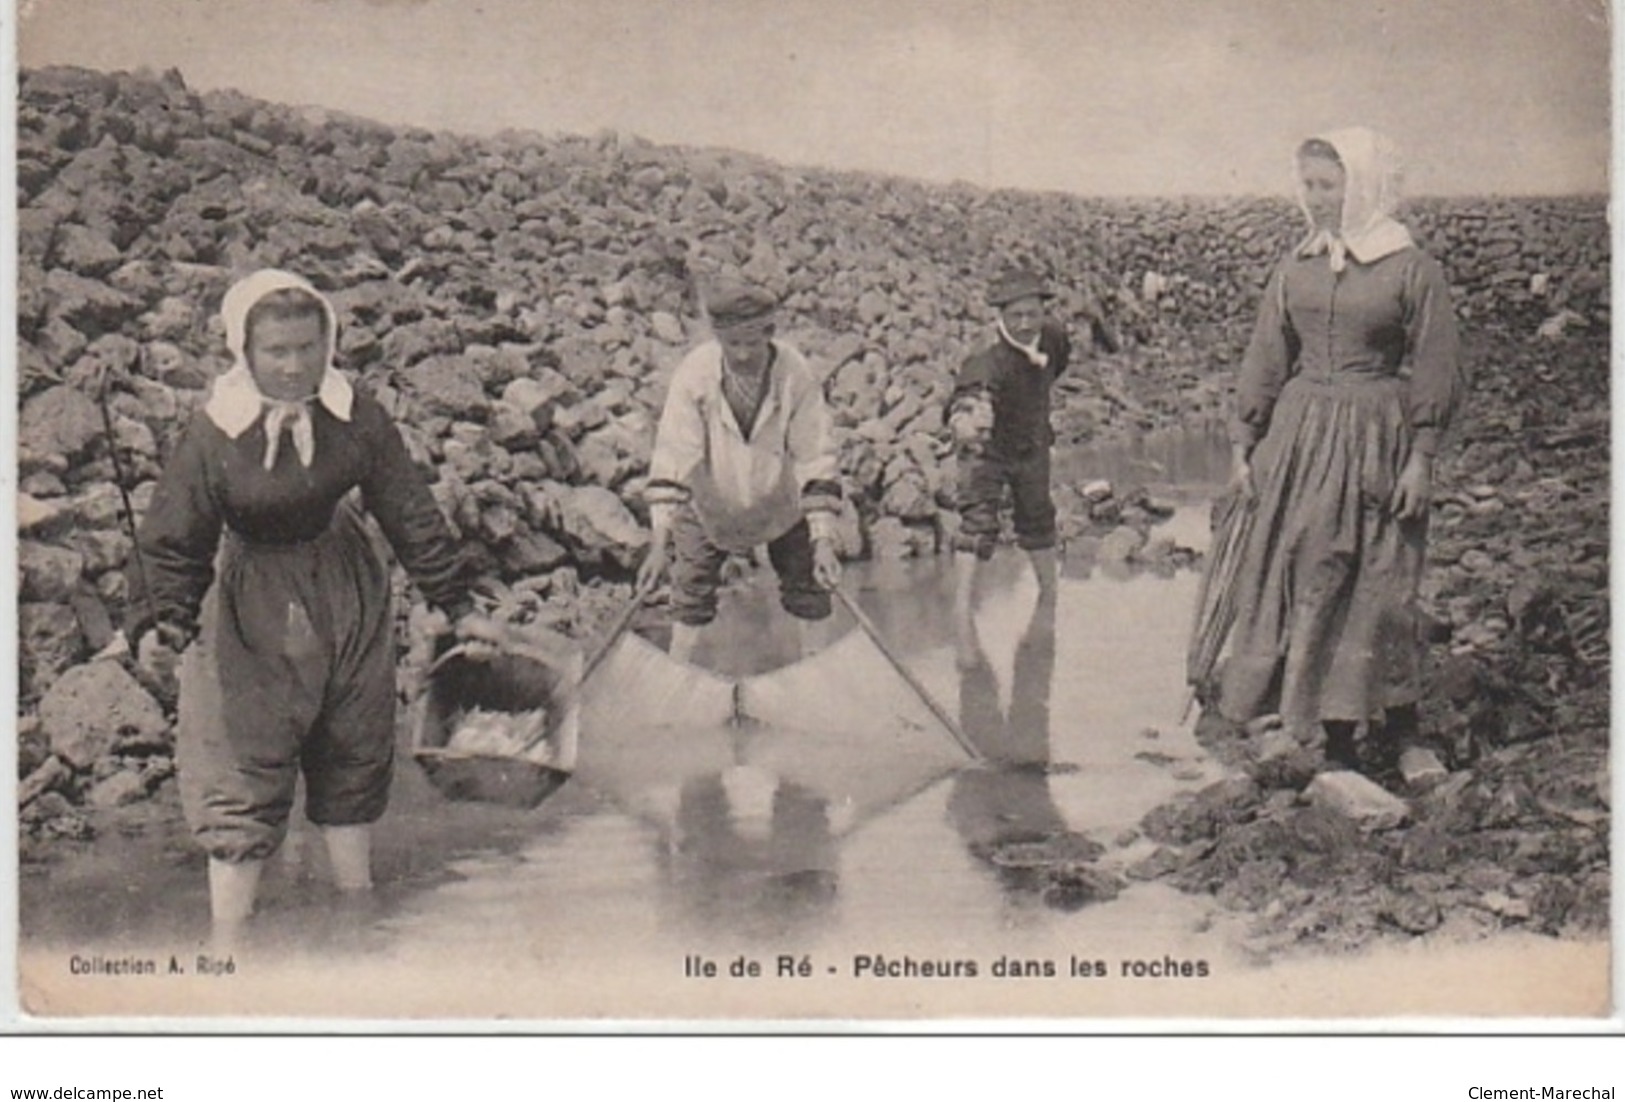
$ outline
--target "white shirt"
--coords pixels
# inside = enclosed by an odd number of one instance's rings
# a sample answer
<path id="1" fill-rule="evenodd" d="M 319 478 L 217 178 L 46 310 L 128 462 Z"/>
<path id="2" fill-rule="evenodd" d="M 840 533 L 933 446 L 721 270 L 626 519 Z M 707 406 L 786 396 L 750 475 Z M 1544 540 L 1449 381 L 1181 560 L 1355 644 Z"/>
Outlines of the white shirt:
<path id="1" fill-rule="evenodd" d="M 788 345 L 774 339 L 766 394 L 748 434 L 740 427 L 722 391 L 723 354 L 720 344 L 712 340 L 693 349 L 674 370 L 651 459 L 648 498 L 657 517 L 690 500 L 709 536 L 720 547 L 741 552 L 779 537 L 806 515 L 817 537 L 831 532 L 838 496 L 801 493 L 812 482 L 838 483 L 839 472 L 829 413 L 820 387 L 802 356 Z"/>

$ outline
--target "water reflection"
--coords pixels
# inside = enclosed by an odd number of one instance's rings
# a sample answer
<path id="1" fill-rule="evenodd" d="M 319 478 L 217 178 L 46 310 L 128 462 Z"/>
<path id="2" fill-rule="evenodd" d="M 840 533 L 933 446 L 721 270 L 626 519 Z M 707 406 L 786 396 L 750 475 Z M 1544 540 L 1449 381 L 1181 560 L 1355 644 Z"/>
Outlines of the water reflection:
<path id="1" fill-rule="evenodd" d="M 384 950 L 393 962 L 481 965 L 515 959 L 546 969 L 547 983 L 524 1007 L 546 1011 L 553 991 L 599 991 L 606 975 L 657 974 L 690 952 L 731 952 L 744 943 L 813 951 L 919 946 L 938 938 L 998 948 L 1047 945 L 1052 936 L 1171 946 L 1176 905 L 1138 892 L 1067 915 L 1057 875 L 1096 863 L 1085 837 L 1116 840 L 1155 805 L 1206 781 L 1146 760 L 1146 749 L 1194 763 L 1200 748 L 1176 727 L 1194 575 L 1063 582 L 1058 611 L 1035 608 L 1025 557 L 1011 551 L 988 563 L 978 617 L 983 633 L 962 656 L 954 645 L 950 572 L 936 560 L 853 567 L 847 584 L 904 662 L 990 761 L 946 776 L 961 754 L 941 731 L 801 730 L 792 728 L 644 727 L 607 719 L 586 723 L 577 778 L 533 813 L 443 800 L 414 768 L 402 768 L 378 855 Z M 129 941 L 173 947 L 192 916 L 207 914 L 194 852 L 181 832 L 171 853 L 149 832 L 121 844 L 111 835 L 96 842 L 94 863 L 71 863 L 24 875 L 22 926 L 34 948 L 43 940 L 102 949 Z M 830 671 L 781 661 L 776 642 L 756 633 L 787 625 L 771 585 L 737 594 L 761 603 L 735 620 L 740 677 L 783 667 L 785 677 L 816 674 L 823 689 L 808 718 L 866 712 L 885 668 L 880 655 L 830 656 Z M 323 925 L 330 900 L 313 889 L 279 891 L 267 920 L 291 949 L 342 951 Z M 1187 506 L 1160 530 L 1192 547 L 1206 539 L 1206 512 Z M 646 704 L 657 688 L 644 671 L 622 683 L 621 695 Z"/>
<path id="2" fill-rule="evenodd" d="M 1075 448 L 1057 453 L 1054 469 L 1057 481 L 1078 483 L 1094 479 L 1105 479 L 1120 487 L 1146 486 L 1184 501 L 1199 501 L 1211 496 L 1229 476 L 1230 446 L 1224 425 L 1216 422 L 1193 428 L 1153 431 L 1103 444 Z"/>
<path id="3" fill-rule="evenodd" d="M 689 924 L 709 931 L 728 930 L 759 939 L 777 938 L 818 923 L 836 905 L 839 877 L 835 825 L 829 797 L 764 768 L 743 763 L 718 773 L 691 779 L 679 790 L 669 821 L 662 824 L 657 864 L 663 887 L 673 898 L 672 912 Z"/>
<path id="4" fill-rule="evenodd" d="M 1026 871 L 994 861 L 1002 846 L 1046 840 L 1067 831 L 1067 822 L 1050 789 L 1051 756 L 1050 705 L 1056 654 L 1055 603 L 1037 600 L 1016 648 L 1007 707 L 1003 704 L 996 675 L 974 623 L 960 626 L 956 655 L 959 672 L 959 719 L 963 731 L 987 760 L 981 765 L 964 769 L 955 778 L 948 803 L 948 817 L 969 852 L 995 870 L 1003 887 L 1015 893 L 1032 887 Z"/>

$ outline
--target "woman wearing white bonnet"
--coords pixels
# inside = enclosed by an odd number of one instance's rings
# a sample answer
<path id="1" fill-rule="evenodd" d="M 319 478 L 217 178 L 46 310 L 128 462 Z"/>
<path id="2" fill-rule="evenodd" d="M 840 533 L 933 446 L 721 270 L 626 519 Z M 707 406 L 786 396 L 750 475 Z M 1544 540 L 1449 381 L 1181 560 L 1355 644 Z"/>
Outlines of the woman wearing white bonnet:
<path id="1" fill-rule="evenodd" d="M 469 573 L 461 549 L 387 413 L 333 366 L 337 322 L 330 305 L 307 281 L 289 272 L 264 269 L 235 284 L 225 296 L 221 312 L 234 365 L 216 383 L 163 472 L 139 530 L 127 635 L 145 662 L 164 664 L 155 656 L 190 648 L 181 666 L 177 756 L 184 812 L 209 858 L 211 909 L 218 937 L 229 939 L 252 913 L 261 867 L 284 840 L 297 777 L 304 775 L 307 816 L 323 830 L 338 887 L 353 892 L 371 887 L 369 826 L 381 816 L 388 798 L 395 723 L 395 657 L 388 568 L 351 500 L 355 489 L 412 578 L 449 621 L 467 615 Z"/>
<path id="2" fill-rule="evenodd" d="M 1391 142 L 1369 129 L 1357 128 L 1317 135 L 1300 145 L 1294 163 L 1299 203 L 1309 226 L 1305 236 L 1278 264 L 1263 294 L 1257 323 L 1239 373 L 1232 437 L 1233 487 L 1254 510 L 1233 593 L 1237 613 L 1217 694 L 1220 712 L 1239 722 L 1278 712 L 1289 729 L 1302 735 L 1324 733 L 1328 758 L 1385 777 L 1403 751 L 1420 747 L 1417 717 L 1424 641 L 1417 606 L 1435 454 L 1465 387 L 1449 287 L 1441 267 L 1393 216 L 1399 200 L 1399 163 Z M 1368 753 L 1358 754 L 1354 734 L 1363 722 L 1372 736 Z"/>

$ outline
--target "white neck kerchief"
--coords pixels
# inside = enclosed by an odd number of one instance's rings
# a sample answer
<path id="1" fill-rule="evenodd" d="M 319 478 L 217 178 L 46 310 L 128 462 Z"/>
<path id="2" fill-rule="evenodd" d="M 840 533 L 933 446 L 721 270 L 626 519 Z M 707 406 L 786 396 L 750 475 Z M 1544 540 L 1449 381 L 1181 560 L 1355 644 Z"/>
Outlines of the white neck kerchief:
<path id="1" fill-rule="evenodd" d="M 246 353 L 246 322 L 248 313 L 260 299 L 275 291 L 296 287 L 320 300 L 327 315 L 327 365 L 314 399 L 341 421 L 350 421 L 355 393 L 348 380 L 333 365 L 336 336 L 336 316 L 330 303 L 302 277 L 282 270 L 264 269 L 238 282 L 227 293 L 220 309 L 228 347 L 233 356 L 234 366 L 216 380 L 203 410 L 228 437 L 236 439 L 263 415 L 265 419 L 266 449 L 263 466 L 269 471 L 275 466 L 284 432 L 289 434 L 302 464 L 308 468 L 315 456 L 314 430 L 309 402 L 287 402 L 268 398 L 260 391 L 249 368 Z"/>
<path id="2" fill-rule="evenodd" d="M 1327 253 L 1332 271 L 1342 272 L 1351 254 L 1359 263 L 1370 263 L 1415 244 L 1409 232 L 1392 217 L 1399 204 L 1403 171 L 1396 147 L 1384 135 L 1360 126 L 1315 136 L 1335 148 L 1345 173 L 1345 193 L 1340 229 L 1336 232 L 1314 226 L 1300 182 L 1297 187 L 1299 203 L 1312 227 L 1297 249 L 1298 255 L 1305 257 Z"/>
<path id="3" fill-rule="evenodd" d="M 1002 339 L 1012 347 L 1023 354 L 1032 366 L 1045 369 L 1049 363 L 1049 356 L 1038 349 L 1042 334 L 1035 338 L 1030 345 L 1023 344 L 1016 340 L 1010 333 L 1001 316 L 997 323 L 997 329 Z"/>

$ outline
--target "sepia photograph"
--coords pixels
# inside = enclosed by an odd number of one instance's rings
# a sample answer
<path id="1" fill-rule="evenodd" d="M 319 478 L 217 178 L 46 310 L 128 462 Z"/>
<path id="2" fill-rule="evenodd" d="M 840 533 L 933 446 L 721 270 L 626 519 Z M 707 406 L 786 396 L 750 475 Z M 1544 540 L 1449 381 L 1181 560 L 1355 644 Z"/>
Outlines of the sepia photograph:
<path id="1" fill-rule="evenodd" d="M 1607 0 L 775 0 L 15 0 L 14 304 L 15 726 L 15 1031 L 397 1028 L 948 1028 L 971 1020 L 1052 1029 L 1351 1029 L 1540 1020 L 1592 1031 L 1614 1021 L 1610 607 L 1612 18 Z"/>

